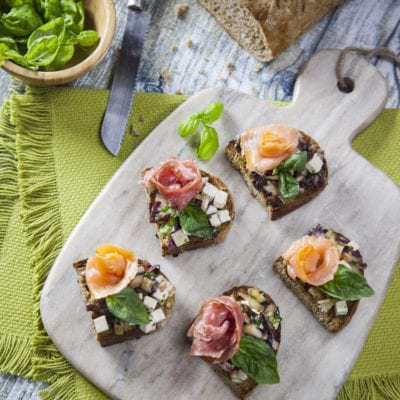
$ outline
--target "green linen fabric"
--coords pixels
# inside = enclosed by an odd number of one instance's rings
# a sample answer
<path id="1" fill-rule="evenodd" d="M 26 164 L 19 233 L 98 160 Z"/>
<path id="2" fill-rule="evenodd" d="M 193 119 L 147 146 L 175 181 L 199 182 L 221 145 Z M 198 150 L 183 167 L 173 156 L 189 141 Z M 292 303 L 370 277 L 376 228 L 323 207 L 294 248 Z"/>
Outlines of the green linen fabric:
<path id="1" fill-rule="evenodd" d="M 46 89 L 17 87 L 11 90 L 10 99 L 5 102 L 0 114 L 0 316 L 0 372 L 14 374 L 46 382 L 49 386 L 41 393 L 42 399 L 91 400 L 108 398 L 71 367 L 48 338 L 40 321 L 39 296 L 48 272 L 63 244 L 78 221 L 105 184 L 125 159 L 135 148 L 165 117 L 186 100 L 186 96 L 142 93 L 136 95 L 121 152 L 114 158 L 104 149 L 98 134 L 109 92 L 103 90 L 58 88 Z M 400 314 L 400 268 L 397 267 L 386 297 L 366 343 L 339 397 L 340 400 L 375 399 L 400 399 L 400 319 L 395 317 Z M 397 154 L 400 148 L 400 110 L 385 110 L 353 143 L 354 148 L 399 184 L 400 180 L 400 167 Z"/>

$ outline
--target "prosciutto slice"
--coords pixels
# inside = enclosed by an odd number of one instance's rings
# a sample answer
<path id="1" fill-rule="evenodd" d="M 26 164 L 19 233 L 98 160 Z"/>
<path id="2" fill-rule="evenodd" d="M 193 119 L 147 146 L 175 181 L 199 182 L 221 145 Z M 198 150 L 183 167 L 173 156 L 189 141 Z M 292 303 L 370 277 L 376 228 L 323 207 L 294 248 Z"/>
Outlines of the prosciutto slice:
<path id="1" fill-rule="evenodd" d="M 177 207 L 178 211 L 182 211 L 185 207 L 202 187 L 202 180 L 201 173 L 194 160 L 181 160 L 177 157 L 171 157 L 171 158 L 146 172 L 143 179 L 140 183 L 146 187 L 150 188 L 155 186 L 161 195 L 167 199 L 171 206 Z"/>
<path id="2" fill-rule="evenodd" d="M 231 358 L 238 350 L 244 322 L 244 316 L 239 306 L 233 298 L 228 296 L 220 296 L 220 297 L 209 299 L 202 306 L 199 314 L 193 322 L 188 332 L 188 336 L 193 339 L 191 348 L 189 354 L 195 356 L 200 356 L 206 361 L 210 363 L 221 363 Z"/>

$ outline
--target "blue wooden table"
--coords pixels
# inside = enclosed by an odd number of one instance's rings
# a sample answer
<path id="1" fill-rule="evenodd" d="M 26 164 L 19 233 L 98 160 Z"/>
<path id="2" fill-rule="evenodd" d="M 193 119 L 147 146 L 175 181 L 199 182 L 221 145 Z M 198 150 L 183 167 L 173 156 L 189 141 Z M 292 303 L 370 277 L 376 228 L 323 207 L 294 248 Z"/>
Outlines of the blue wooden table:
<path id="1" fill-rule="evenodd" d="M 324 48 L 334 48 L 341 49 L 348 46 L 354 46 L 370 48 L 386 47 L 400 55 L 400 0 L 349 0 L 337 10 L 327 16 L 302 36 L 285 51 L 269 63 L 261 63 L 245 52 L 195 0 L 157 0 L 151 5 L 152 22 L 146 41 L 139 73 L 137 91 L 192 94 L 206 87 L 226 87 L 239 90 L 261 98 L 288 101 L 292 98 L 294 83 L 301 67 L 313 53 Z M 116 0 L 118 22 L 116 35 L 112 47 L 103 61 L 91 72 L 70 85 L 74 87 L 99 88 L 109 88 L 114 64 L 117 57 L 125 22 L 127 0 Z M 45 385 L 9 375 L 0 375 L 0 399 L 15 400 L 39 399 L 37 391 Z M 387 60 L 371 59 L 387 81 L 389 89 L 387 108 L 400 108 L 400 70 Z M 10 78 L 5 72 L 0 70 L 0 101 L 7 97 Z M 183 17 L 178 17 L 175 11 L 175 6 L 184 3 L 189 5 L 187 12 Z"/>

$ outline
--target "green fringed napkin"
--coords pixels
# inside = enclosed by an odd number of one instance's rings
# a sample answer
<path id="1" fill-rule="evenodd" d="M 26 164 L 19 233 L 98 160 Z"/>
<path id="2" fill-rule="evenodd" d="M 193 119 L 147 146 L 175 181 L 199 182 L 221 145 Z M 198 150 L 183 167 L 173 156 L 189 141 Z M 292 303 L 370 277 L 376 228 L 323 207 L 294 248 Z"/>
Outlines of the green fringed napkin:
<path id="1" fill-rule="evenodd" d="M 39 298 L 41 289 L 54 260 L 72 229 L 105 184 L 122 162 L 153 128 L 186 99 L 186 97 L 158 94 L 137 94 L 121 151 L 118 157 L 112 157 L 101 144 L 98 134 L 108 95 L 108 91 L 77 89 L 31 89 L 26 92 L 14 87 L 9 101 L 5 102 L 0 114 L 0 305 L 0 371 L 43 381 L 50 385 L 42 394 L 43 399 L 63 398 L 68 400 L 107 399 L 69 365 L 48 338 L 40 322 Z M 349 378 L 340 395 L 339 399 L 400 399 L 400 319 L 396 317 L 400 312 L 400 269 L 398 268 L 367 342 Z M 372 125 L 355 140 L 354 148 L 400 184 L 400 167 L 396 157 L 400 147 L 400 110 L 385 110 Z"/>

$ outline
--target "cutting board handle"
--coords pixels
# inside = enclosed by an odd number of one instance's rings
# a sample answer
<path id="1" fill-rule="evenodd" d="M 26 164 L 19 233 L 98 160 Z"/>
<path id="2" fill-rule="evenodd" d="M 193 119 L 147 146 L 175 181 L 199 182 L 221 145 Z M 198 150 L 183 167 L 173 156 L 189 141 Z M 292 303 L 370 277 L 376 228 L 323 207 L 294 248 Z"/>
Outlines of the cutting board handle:
<path id="1" fill-rule="evenodd" d="M 292 103 L 286 109 L 289 119 L 294 110 L 296 115 L 303 115 L 307 120 L 306 125 L 312 130 L 311 134 L 318 140 L 321 120 L 326 121 L 336 128 L 329 134 L 341 136 L 342 142 L 347 144 L 358 133 L 371 123 L 380 113 L 384 109 L 388 95 L 388 91 L 385 79 L 374 66 L 368 63 L 362 56 L 352 53 L 347 56 L 344 65 L 344 75 L 352 79 L 354 83 L 354 89 L 349 93 L 345 93 L 339 90 L 335 68 L 340 55 L 340 50 L 329 49 L 320 51 L 311 57 L 299 74 L 295 85 Z M 315 128 L 312 125 L 313 115 L 317 115 Z M 297 126 L 301 127 L 301 122 L 297 121 Z M 330 140 L 326 136 L 323 140 Z"/>

